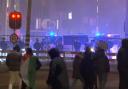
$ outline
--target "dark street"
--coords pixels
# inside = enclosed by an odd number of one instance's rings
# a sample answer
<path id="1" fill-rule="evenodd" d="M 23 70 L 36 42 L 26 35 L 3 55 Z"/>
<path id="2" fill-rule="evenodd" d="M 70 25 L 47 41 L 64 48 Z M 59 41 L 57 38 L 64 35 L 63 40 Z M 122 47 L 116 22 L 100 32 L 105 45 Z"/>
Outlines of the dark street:
<path id="1" fill-rule="evenodd" d="M 46 86 L 46 81 L 48 73 L 48 71 L 46 70 L 40 70 L 39 72 L 38 70 L 37 77 L 37 89 L 48 89 L 47 84 Z M 109 73 L 108 81 L 107 84 L 106 89 L 118 89 L 118 74 L 114 72 L 110 72 L 112 73 Z M 8 89 L 9 74 L 9 72 L 1 72 L 0 75 L 0 89 Z M 81 84 L 81 83 L 79 80 L 78 82 L 75 86 L 75 89 L 82 89 Z M 69 71 L 70 83 L 71 84 L 72 83 L 71 72 L 72 71 Z M 18 89 L 17 86 L 16 89 Z"/>

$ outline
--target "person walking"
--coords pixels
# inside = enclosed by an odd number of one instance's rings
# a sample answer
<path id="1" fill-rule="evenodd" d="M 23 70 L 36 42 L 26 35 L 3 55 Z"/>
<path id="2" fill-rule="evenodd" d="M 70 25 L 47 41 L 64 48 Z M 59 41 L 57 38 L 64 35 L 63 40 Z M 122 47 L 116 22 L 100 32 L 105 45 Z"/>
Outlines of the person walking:
<path id="1" fill-rule="evenodd" d="M 119 78 L 119 89 L 128 89 L 128 70 L 127 72 L 128 66 L 128 39 L 123 39 L 122 42 L 121 46 L 122 45 L 118 52 L 117 57 L 118 66 Z"/>
<path id="2" fill-rule="evenodd" d="M 47 81 L 48 86 L 52 88 L 50 89 L 69 89 L 69 85 L 68 76 L 66 65 L 64 61 L 60 56 L 60 52 L 57 50 L 59 49 L 53 48 L 49 50 L 48 53 L 51 59 L 51 61 L 49 67 L 50 67 Z"/>
<path id="3" fill-rule="evenodd" d="M 38 51 L 41 49 L 41 43 L 40 43 L 38 38 L 37 38 L 33 46 L 34 50 L 35 48 L 37 52 Z M 39 56 L 39 52 L 35 53 L 38 55 L 36 56 Z"/>
<path id="4" fill-rule="evenodd" d="M 45 43 L 45 39 L 43 37 L 42 40 L 40 44 L 41 44 L 41 48 L 39 49 L 44 50 L 45 50 L 44 47 Z"/>
<path id="5" fill-rule="evenodd" d="M 79 40 L 74 40 L 74 44 L 73 45 L 76 52 L 79 52 L 81 47 L 81 44 Z"/>
<path id="6" fill-rule="evenodd" d="M 84 57 L 81 62 L 80 65 L 80 72 L 83 82 L 83 86 L 84 84 L 83 89 L 94 89 L 95 83 L 95 70 L 94 63 L 92 58 L 93 54 L 91 51 L 89 45 L 88 47 L 87 45 L 86 50 L 84 53 Z"/>
<path id="7" fill-rule="evenodd" d="M 105 89 L 105 87 L 107 80 L 108 73 L 110 70 L 109 60 L 108 59 L 105 53 L 105 50 L 99 47 L 98 46 L 94 55 L 94 61 L 96 69 L 96 73 L 99 81 L 99 89 Z"/>
<path id="8" fill-rule="evenodd" d="M 1 42 L 0 43 L 0 47 L 3 51 L 7 50 L 8 46 L 8 45 L 5 38 L 3 37 Z"/>
<path id="9" fill-rule="evenodd" d="M 22 81 L 21 89 L 27 89 L 25 88 L 30 89 L 36 89 L 35 83 L 36 75 L 37 69 L 38 71 L 41 66 L 41 62 L 40 64 L 39 60 L 37 56 L 33 56 L 33 52 L 31 48 L 26 48 L 26 53 L 23 57 L 21 66 L 20 71 L 20 73 Z"/>
<path id="10" fill-rule="evenodd" d="M 1 53 L 3 57 L 5 53 L 4 51 L 8 49 L 8 44 L 5 38 L 3 37 L 1 42 L 0 40 L 0 48 L 2 49 Z"/>
<path id="11" fill-rule="evenodd" d="M 71 89 L 73 89 L 75 86 L 78 80 L 80 80 L 82 83 L 80 72 L 80 68 L 79 67 L 81 62 L 83 58 L 83 57 L 82 53 L 77 53 L 75 56 L 75 57 L 73 61 L 73 70 L 72 75 L 73 81 L 71 87 Z"/>
<path id="12" fill-rule="evenodd" d="M 19 73 L 21 61 L 22 55 L 20 52 L 20 48 L 19 45 L 15 45 L 13 48 L 13 51 L 8 54 L 6 58 L 6 63 L 8 67 L 10 76 L 9 86 L 8 89 L 13 89 L 13 86 L 18 82 L 20 88 L 20 80 Z"/>
<path id="13" fill-rule="evenodd" d="M 63 50 L 63 46 L 64 46 L 62 42 L 61 41 L 57 41 L 59 42 L 56 42 L 56 47 L 61 53 Z"/>

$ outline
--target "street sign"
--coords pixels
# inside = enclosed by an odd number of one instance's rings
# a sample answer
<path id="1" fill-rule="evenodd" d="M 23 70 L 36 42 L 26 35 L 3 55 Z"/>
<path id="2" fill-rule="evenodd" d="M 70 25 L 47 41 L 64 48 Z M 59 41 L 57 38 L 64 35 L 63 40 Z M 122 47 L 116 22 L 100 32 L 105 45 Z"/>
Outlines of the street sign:
<path id="1" fill-rule="evenodd" d="M 10 40 L 13 44 L 17 43 L 18 39 L 18 36 L 14 33 L 10 36 Z"/>

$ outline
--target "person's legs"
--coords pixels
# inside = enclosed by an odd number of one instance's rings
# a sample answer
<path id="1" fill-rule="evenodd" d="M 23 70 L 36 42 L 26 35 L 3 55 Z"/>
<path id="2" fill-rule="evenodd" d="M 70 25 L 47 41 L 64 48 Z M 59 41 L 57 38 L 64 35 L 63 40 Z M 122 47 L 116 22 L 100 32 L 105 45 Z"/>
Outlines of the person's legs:
<path id="1" fill-rule="evenodd" d="M 30 87 L 29 87 L 26 89 L 34 89 Z"/>
<path id="2" fill-rule="evenodd" d="M 102 77 L 103 77 L 101 73 L 96 74 L 98 75 L 99 85 L 99 89 L 102 89 Z"/>
<path id="3" fill-rule="evenodd" d="M 107 73 L 100 73 L 98 74 L 99 84 L 99 89 L 104 89 L 107 81 Z"/>
<path id="4" fill-rule="evenodd" d="M 98 89 L 98 88 L 97 85 L 98 87 L 97 78 L 97 74 L 95 72 L 94 81 L 94 89 Z"/>
<path id="5" fill-rule="evenodd" d="M 128 74 L 127 72 L 125 81 L 126 89 L 128 89 L 128 83 L 127 85 L 128 81 Z"/>
<path id="6" fill-rule="evenodd" d="M 124 86 L 125 80 L 125 78 L 123 73 L 121 72 L 119 72 L 119 89 L 125 89 L 125 84 Z"/>
<path id="7" fill-rule="evenodd" d="M 23 80 L 22 79 L 21 89 L 26 89 L 27 87 L 27 86 Z"/>
<path id="8" fill-rule="evenodd" d="M 126 72 L 122 72 L 118 75 L 120 76 L 119 89 L 128 89 L 128 83 L 127 85 L 128 81 L 128 73 Z"/>
<path id="9" fill-rule="evenodd" d="M 14 84 L 16 85 L 17 84 L 20 89 L 21 85 L 21 80 L 19 75 L 19 71 L 14 71 L 14 76 L 13 74 L 14 78 Z"/>
<path id="10" fill-rule="evenodd" d="M 13 71 L 11 71 L 9 72 L 10 76 L 10 77 L 8 89 L 13 89 L 14 81 L 14 76 Z"/>
<path id="11" fill-rule="evenodd" d="M 85 80 L 84 83 L 84 89 L 94 89 L 94 81 L 91 79 L 93 78 L 89 78 Z"/>
<path id="12" fill-rule="evenodd" d="M 71 86 L 71 89 L 74 89 L 75 86 L 78 80 L 79 79 L 73 79 Z"/>
<path id="13" fill-rule="evenodd" d="M 107 73 L 103 73 L 102 76 L 102 85 L 101 83 L 102 87 L 101 89 L 104 89 L 107 81 Z"/>
<path id="14" fill-rule="evenodd" d="M 84 83 L 84 88 L 82 89 L 93 89 L 94 86 L 93 83 L 87 82 Z"/>

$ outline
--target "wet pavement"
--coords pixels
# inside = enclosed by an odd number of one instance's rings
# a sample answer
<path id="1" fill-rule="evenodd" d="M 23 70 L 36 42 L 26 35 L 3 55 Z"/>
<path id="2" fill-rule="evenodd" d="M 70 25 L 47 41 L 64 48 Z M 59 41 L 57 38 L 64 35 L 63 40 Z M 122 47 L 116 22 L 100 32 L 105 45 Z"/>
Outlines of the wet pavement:
<path id="1" fill-rule="evenodd" d="M 37 72 L 37 76 L 36 83 L 37 89 L 48 89 L 48 87 L 46 83 L 48 72 L 47 70 L 41 70 Z M 109 72 L 108 81 L 106 87 L 106 89 L 118 89 L 118 74 L 115 72 L 111 72 L 110 74 Z M 9 74 L 9 72 L 7 71 L 5 72 L 1 72 L 0 75 L 0 89 L 8 89 Z M 78 81 L 75 86 L 74 89 L 82 89 L 82 85 L 80 81 Z M 71 78 L 72 71 L 68 71 L 70 80 L 70 86 L 72 83 L 72 76 Z M 18 87 L 17 87 L 14 89 L 18 89 Z"/>
<path id="2" fill-rule="evenodd" d="M 42 61 L 42 63 L 41 61 L 42 65 L 41 69 L 37 72 L 36 81 L 36 86 L 37 88 L 35 89 L 48 89 L 48 87 L 46 83 L 47 78 L 48 74 L 48 67 L 49 61 Z M 117 68 L 116 70 L 117 66 L 117 63 L 116 62 L 112 62 L 110 63 L 111 67 L 111 71 L 108 76 L 108 80 L 106 85 L 106 89 L 118 89 L 119 81 L 118 73 L 117 72 Z M 5 64 L 1 64 L 0 62 L 0 89 L 8 89 L 9 75 L 9 73 Z M 72 80 L 73 82 L 72 75 L 72 62 L 71 60 L 67 60 L 66 62 L 68 69 L 69 78 L 70 82 L 70 85 L 72 85 Z M 73 86 L 75 87 L 70 89 L 82 89 L 82 83 L 80 81 L 76 81 L 78 82 Z M 16 89 L 20 89 L 17 87 L 13 88 Z"/>

